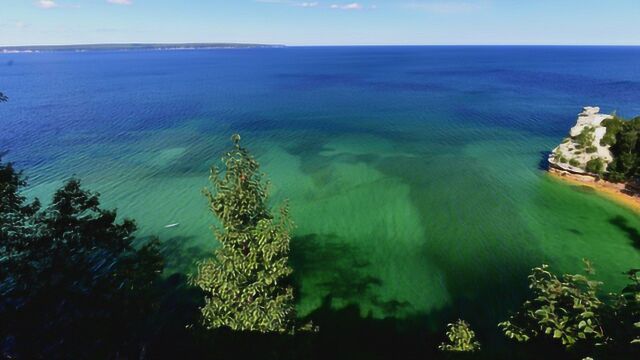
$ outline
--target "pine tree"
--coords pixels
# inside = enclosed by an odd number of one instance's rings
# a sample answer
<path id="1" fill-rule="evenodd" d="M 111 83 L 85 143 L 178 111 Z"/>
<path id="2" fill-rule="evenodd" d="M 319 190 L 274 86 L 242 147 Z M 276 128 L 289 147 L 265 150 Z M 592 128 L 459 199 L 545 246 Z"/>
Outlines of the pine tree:
<path id="1" fill-rule="evenodd" d="M 204 324 L 208 328 L 228 327 L 234 330 L 284 333 L 293 331 L 294 308 L 292 287 L 287 283 L 292 270 L 288 264 L 288 260 L 291 225 L 286 206 L 282 208 L 279 217 L 274 217 L 268 207 L 267 183 L 259 172 L 259 164 L 247 150 L 240 146 L 240 135 L 233 135 L 234 148 L 223 157 L 224 175 L 213 166 L 210 179 L 215 192 L 205 189 L 204 193 L 210 204 L 210 209 L 223 226 L 213 232 L 221 245 L 215 250 L 215 257 L 198 263 L 198 271 L 192 282 L 206 292 L 206 303 L 201 309 Z"/>

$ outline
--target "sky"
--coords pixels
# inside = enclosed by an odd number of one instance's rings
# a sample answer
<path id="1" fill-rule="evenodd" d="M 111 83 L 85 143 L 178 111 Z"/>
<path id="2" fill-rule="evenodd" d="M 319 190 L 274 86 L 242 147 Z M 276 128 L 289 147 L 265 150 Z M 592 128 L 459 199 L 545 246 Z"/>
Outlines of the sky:
<path id="1" fill-rule="evenodd" d="M 151 42 L 173 43 L 190 42 L 227 42 L 295 45 L 480 45 L 536 44 L 559 45 L 640 45 L 640 0 L 52 0 L 0 0 L 0 45 L 32 45 Z"/>

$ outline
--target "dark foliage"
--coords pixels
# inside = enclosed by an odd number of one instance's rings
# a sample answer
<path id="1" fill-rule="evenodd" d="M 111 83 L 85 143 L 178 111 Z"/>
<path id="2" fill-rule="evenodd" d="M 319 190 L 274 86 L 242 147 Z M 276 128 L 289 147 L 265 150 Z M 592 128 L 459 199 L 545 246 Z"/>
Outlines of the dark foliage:
<path id="1" fill-rule="evenodd" d="M 51 205 L 39 211 L 39 201 L 27 204 L 20 192 L 26 185 L 25 179 L 8 164 L 0 163 L 0 216 L 2 220 L 0 231 L 0 324 L 0 349 L 4 357 L 35 358 L 91 358 L 130 357 L 140 352 L 143 339 L 145 320 L 152 309 L 153 286 L 163 269 L 163 261 L 158 250 L 158 240 L 153 240 L 136 249 L 133 245 L 136 226 L 131 220 L 116 221 L 117 212 L 100 209 L 99 195 L 82 189 L 79 180 L 71 180 L 55 193 Z"/>
<path id="2" fill-rule="evenodd" d="M 564 275 L 560 278 L 549 271 L 546 265 L 533 269 L 529 278 L 533 296 L 523 304 L 522 309 L 506 321 L 498 324 L 506 336 L 521 343 L 532 342 L 539 344 L 546 342 L 560 344 L 566 348 L 565 356 L 575 356 L 579 358 L 587 356 L 600 359 L 630 359 L 640 357 L 640 269 L 632 269 L 627 274 L 631 282 L 619 293 L 605 295 L 598 292 L 600 283 L 589 279 L 588 275 L 595 273 L 590 263 L 587 261 L 587 275 Z"/>
<path id="3" fill-rule="evenodd" d="M 614 160 L 608 167 L 608 179 L 617 182 L 628 181 L 640 175 L 639 166 L 640 168 L 640 140 L 640 116 L 628 121 L 616 116 L 611 119 L 608 119 L 603 122 L 607 129 L 607 133 L 601 142 L 611 145 L 611 150 Z"/>

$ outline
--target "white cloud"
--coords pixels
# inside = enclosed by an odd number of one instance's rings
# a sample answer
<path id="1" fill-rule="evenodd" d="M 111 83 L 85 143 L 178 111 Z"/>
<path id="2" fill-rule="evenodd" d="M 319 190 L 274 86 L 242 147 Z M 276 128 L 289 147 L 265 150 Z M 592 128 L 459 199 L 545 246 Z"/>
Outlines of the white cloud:
<path id="1" fill-rule="evenodd" d="M 291 1 L 285 0 L 255 0 L 255 2 L 262 3 L 279 4 L 286 4 L 291 3 Z"/>
<path id="2" fill-rule="evenodd" d="M 133 0 L 107 0 L 107 2 L 111 4 L 122 5 L 131 5 L 133 4 Z"/>
<path id="3" fill-rule="evenodd" d="M 292 5 L 299 7 L 316 7 L 320 4 L 317 2 L 302 2 L 300 3 L 295 3 Z"/>
<path id="4" fill-rule="evenodd" d="M 466 13 L 476 11 L 482 8 L 484 4 L 478 1 L 431 1 L 427 2 L 421 1 L 423 2 L 414 2 L 407 4 L 408 8 L 434 13 L 444 14 L 457 13 Z"/>
<path id="5" fill-rule="evenodd" d="M 254 1 L 260 3 L 275 4 L 279 4 L 297 7 L 311 8 L 320 6 L 320 2 L 301 2 L 289 0 L 256 0 Z"/>
<path id="6" fill-rule="evenodd" d="M 359 3 L 330 4 L 322 4 L 321 2 L 317 1 L 304 2 L 292 0 L 253 0 L 258 3 L 271 4 L 275 4 L 291 6 L 295 7 L 312 8 L 328 8 L 332 9 L 349 10 L 377 9 L 376 5 L 365 6 Z"/>
<path id="7" fill-rule="evenodd" d="M 36 2 L 36 4 L 37 6 L 44 9 L 49 9 L 59 7 L 59 5 L 53 0 L 40 0 Z"/>
<path id="8" fill-rule="evenodd" d="M 330 6 L 332 9 L 351 10 L 361 10 L 364 8 L 363 5 L 362 5 L 358 3 L 351 3 L 347 4 L 333 4 Z"/>

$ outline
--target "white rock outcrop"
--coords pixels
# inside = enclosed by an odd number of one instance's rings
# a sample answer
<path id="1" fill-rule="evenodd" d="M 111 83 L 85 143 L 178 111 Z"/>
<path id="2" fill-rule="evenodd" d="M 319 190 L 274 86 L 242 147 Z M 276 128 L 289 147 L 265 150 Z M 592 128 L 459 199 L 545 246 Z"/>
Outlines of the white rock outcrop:
<path id="1" fill-rule="evenodd" d="M 551 166 L 574 173 L 583 174 L 588 174 L 585 168 L 588 161 L 593 159 L 600 158 L 606 167 L 613 159 L 608 145 L 601 145 L 600 142 L 605 135 L 607 130 L 602 124 L 603 121 L 613 117 L 610 115 L 600 114 L 600 107 L 585 107 L 579 115 L 576 125 L 570 129 L 570 137 L 565 138 L 561 144 L 554 149 L 548 160 Z M 580 139 L 582 133 L 589 134 Z M 590 141 L 584 144 L 584 138 Z"/>

